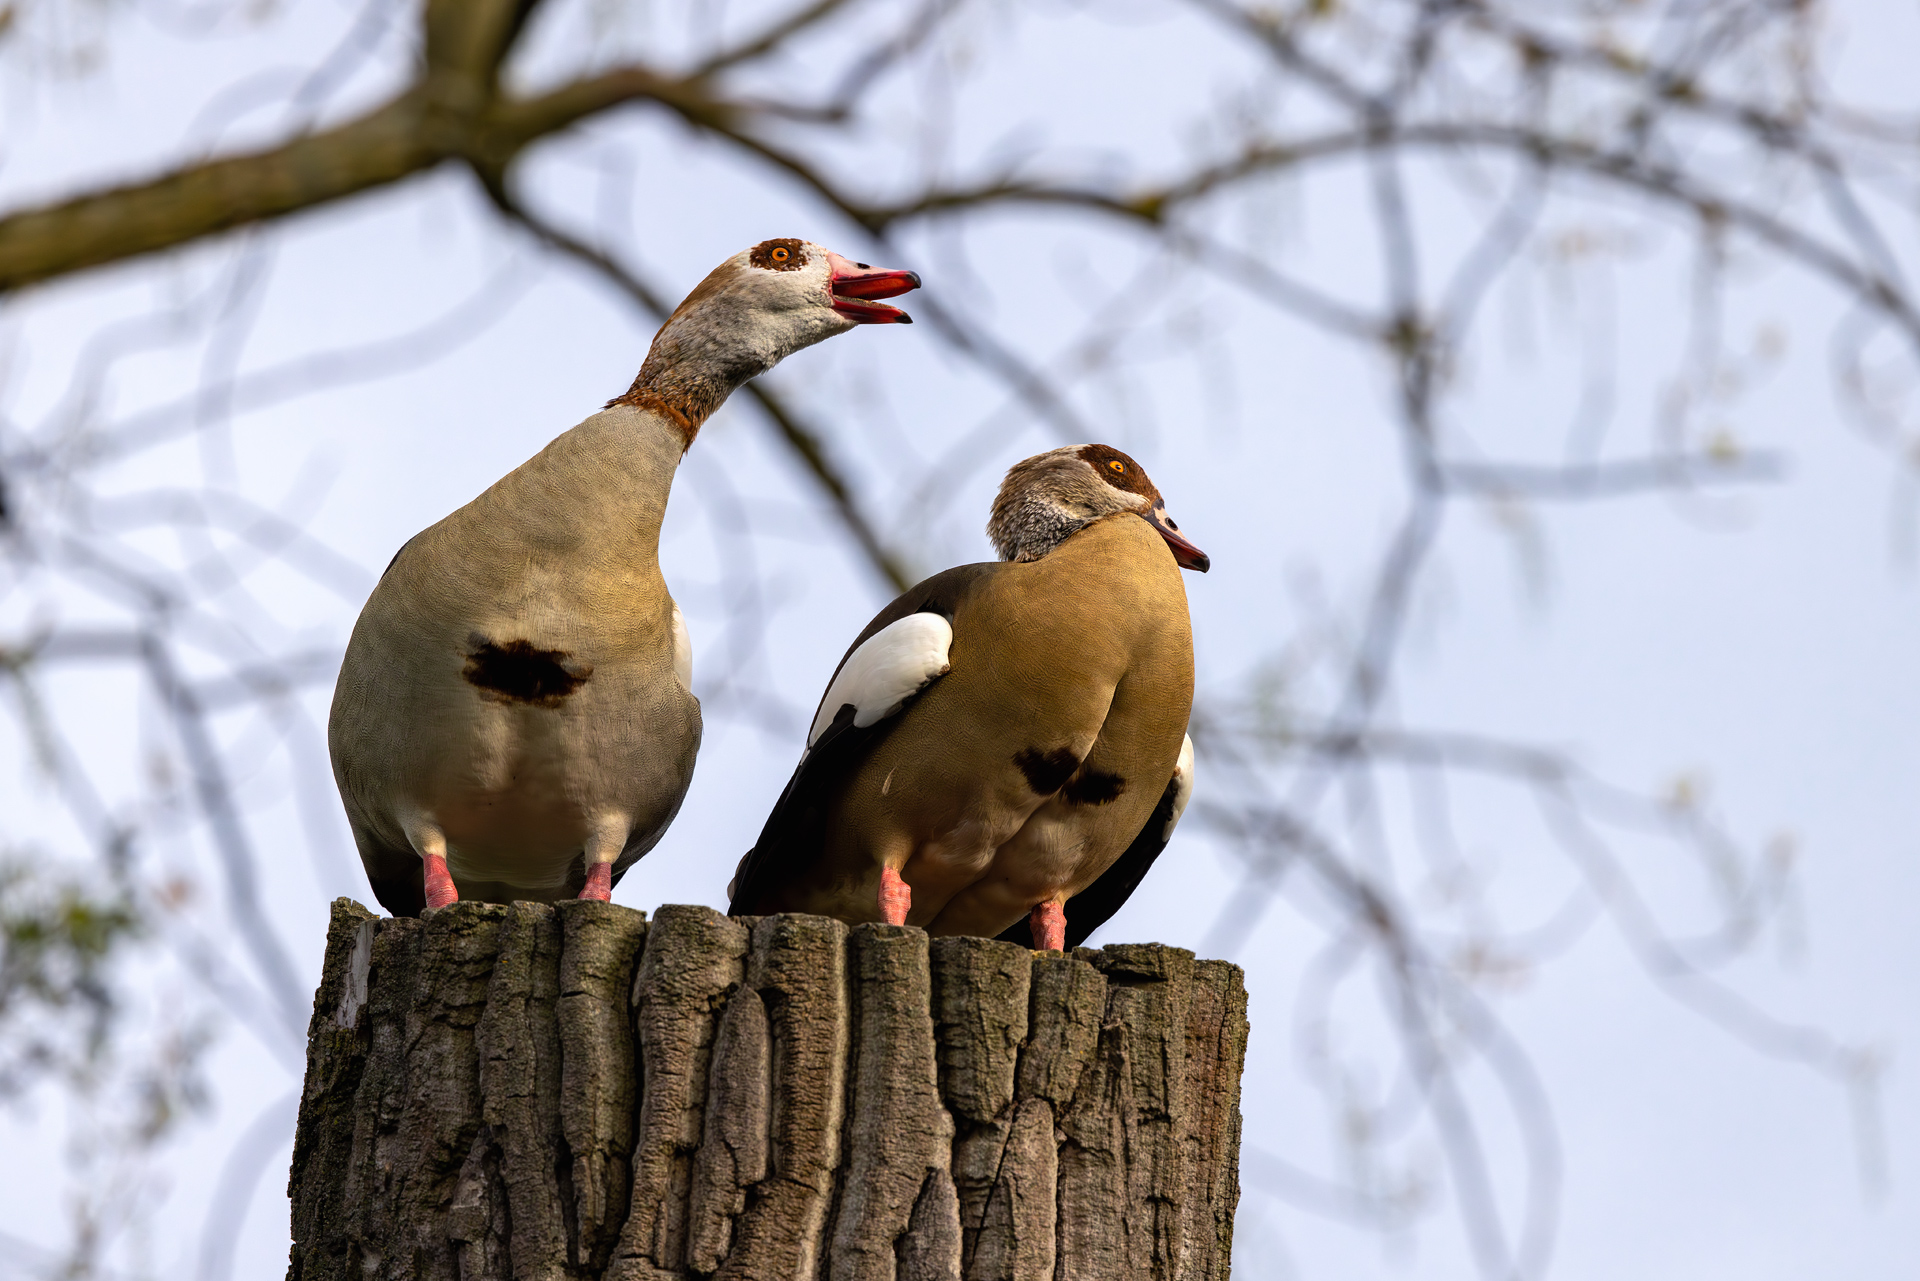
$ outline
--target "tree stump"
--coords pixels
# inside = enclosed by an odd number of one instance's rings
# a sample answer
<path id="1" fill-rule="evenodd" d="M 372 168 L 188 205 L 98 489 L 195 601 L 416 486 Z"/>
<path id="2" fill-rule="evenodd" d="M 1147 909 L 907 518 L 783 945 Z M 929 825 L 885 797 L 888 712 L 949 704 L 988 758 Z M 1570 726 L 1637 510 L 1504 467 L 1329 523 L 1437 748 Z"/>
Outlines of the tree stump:
<path id="1" fill-rule="evenodd" d="M 289 1281 L 740 1278 L 744 1281 L 1225 1281 L 1238 1191 L 1239 1084 L 1247 1037 L 1245 989 L 1239 968 L 1155 944 L 1047 955 L 1000 942 L 798 915 L 730 919 L 706 907 L 664 906 L 654 917 L 606 903 L 461 903 L 417 920 L 381 918 L 345 898 L 334 904 L 290 1177 L 294 1235 Z"/>

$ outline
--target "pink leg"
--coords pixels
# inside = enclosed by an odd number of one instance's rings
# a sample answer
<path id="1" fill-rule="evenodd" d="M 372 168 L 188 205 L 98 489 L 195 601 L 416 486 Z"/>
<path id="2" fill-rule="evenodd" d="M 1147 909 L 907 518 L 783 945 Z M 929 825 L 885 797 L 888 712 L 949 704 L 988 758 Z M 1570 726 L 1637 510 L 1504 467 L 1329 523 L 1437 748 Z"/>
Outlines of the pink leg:
<path id="1" fill-rule="evenodd" d="M 1030 932 L 1036 950 L 1063 951 L 1066 921 L 1062 905 L 1050 900 L 1034 906 L 1030 914 Z"/>
<path id="2" fill-rule="evenodd" d="M 892 925 L 905 925 L 911 902 L 911 889 L 891 867 L 883 867 L 878 895 L 879 907 L 885 921 Z"/>
<path id="3" fill-rule="evenodd" d="M 611 862 L 595 862 L 589 865 L 585 885 L 577 897 L 584 900 L 610 901 L 611 889 Z"/>
<path id="4" fill-rule="evenodd" d="M 430 909 L 438 909 L 457 902 L 459 897 L 444 856 L 436 853 L 429 853 L 422 856 L 423 862 L 426 905 Z"/>

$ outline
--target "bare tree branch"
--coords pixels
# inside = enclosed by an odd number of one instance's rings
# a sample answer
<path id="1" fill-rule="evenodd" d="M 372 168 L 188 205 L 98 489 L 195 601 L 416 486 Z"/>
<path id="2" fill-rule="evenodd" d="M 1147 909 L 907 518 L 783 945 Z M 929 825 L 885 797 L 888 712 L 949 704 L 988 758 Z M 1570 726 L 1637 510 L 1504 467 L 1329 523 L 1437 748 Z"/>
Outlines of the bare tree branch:
<path id="1" fill-rule="evenodd" d="M 455 158 L 496 174 L 531 143 L 608 109 L 645 99 L 667 105 L 689 120 L 719 126 L 732 114 L 695 82 L 663 76 L 641 67 L 615 68 L 525 100 L 492 98 L 492 75 L 520 24 L 510 0 L 468 5 L 450 1 L 430 6 L 427 71 L 421 80 L 377 108 L 341 125 L 250 154 L 194 164 L 146 182 L 106 190 L 0 218 L 0 292 L 183 244 L 228 230 L 311 209 L 409 177 Z"/>

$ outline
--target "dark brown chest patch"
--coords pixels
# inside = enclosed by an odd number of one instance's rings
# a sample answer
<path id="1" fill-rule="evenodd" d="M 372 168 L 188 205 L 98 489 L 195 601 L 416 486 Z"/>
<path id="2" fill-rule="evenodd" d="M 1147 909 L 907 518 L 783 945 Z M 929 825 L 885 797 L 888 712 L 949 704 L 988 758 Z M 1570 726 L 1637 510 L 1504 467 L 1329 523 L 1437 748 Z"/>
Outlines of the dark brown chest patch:
<path id="1" fill-rule="evenodd" d="M 501 645 L 476 635 L 469 640 L 476 646 L 469 654 L 463 672 L 464 680 L 502 701 L 526 703 L 542 707 L 556 707 L 588 680 L 593 670 L 589 664 L 568 664 L 569 651 L 537 649 L 527 640 L 513 640 Z"/>
<path id="2" fill-rule="evenodd" d="M 1061 748 L 1045 751 L 1035 748 L 1027 748 L 1014 755 L 1014 763 L 1021 769 L 1033 791 L 1038 795 L 1051 795 L 1058 792 L 1079 767 L 1079 759 L 1069 749 Z"/>
<path id="3" fill-rule="evenodd" d="M 1087 805 L 1103 805 L 1116 799 L 1125 792 L 1127 783 L 1123 776 L 1098 770 L 1088 770 L 1074 778 L 1065 786 L 1065 796 L 1072 804 Z"/>

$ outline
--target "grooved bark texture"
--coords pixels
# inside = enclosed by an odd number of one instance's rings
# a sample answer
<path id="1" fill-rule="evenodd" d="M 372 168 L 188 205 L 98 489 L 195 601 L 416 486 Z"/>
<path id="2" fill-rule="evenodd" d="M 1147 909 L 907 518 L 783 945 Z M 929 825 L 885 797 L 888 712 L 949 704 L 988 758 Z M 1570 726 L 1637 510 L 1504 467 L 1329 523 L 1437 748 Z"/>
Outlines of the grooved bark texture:
<path id="1" fill-rule="evenodd" d="M 346 899 L 334 904 L 290 1180 L 295 1235 L 288 1281 L 666 1280 L 826 1281 L 1225 1281 L 1235 1205 L 1247 1000 L 1239 969 L 1156 944 L 1039 955 L 1006 943 L 794 915 L 731 920 L 707 908 L 666 906 L 654 917 L 604 903 L 457 904 L 419 920 L 379 918 Z"/>

